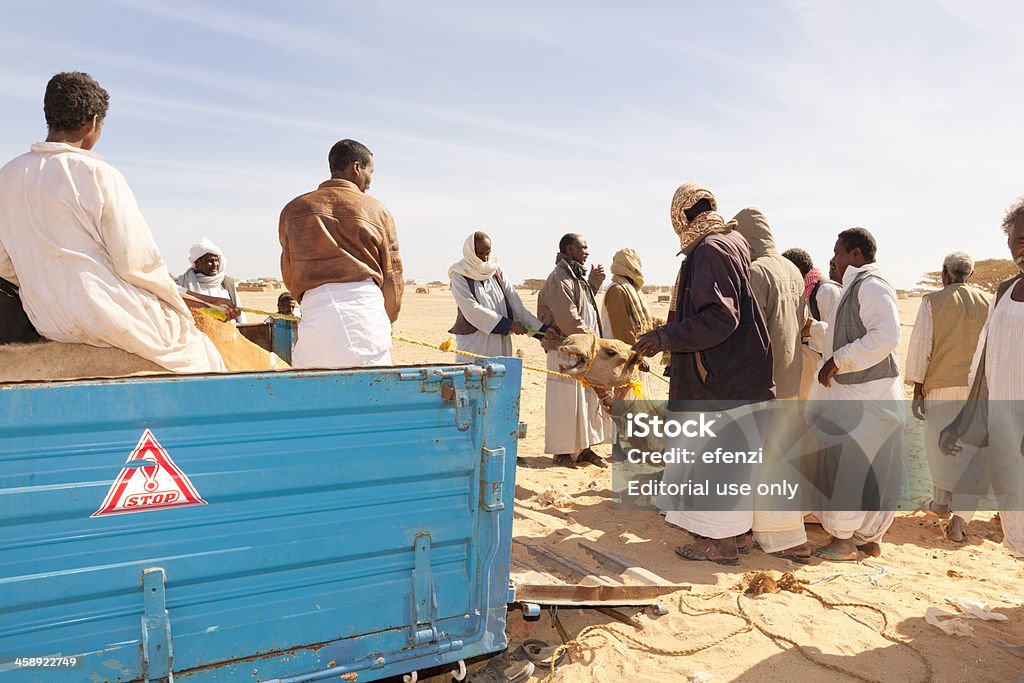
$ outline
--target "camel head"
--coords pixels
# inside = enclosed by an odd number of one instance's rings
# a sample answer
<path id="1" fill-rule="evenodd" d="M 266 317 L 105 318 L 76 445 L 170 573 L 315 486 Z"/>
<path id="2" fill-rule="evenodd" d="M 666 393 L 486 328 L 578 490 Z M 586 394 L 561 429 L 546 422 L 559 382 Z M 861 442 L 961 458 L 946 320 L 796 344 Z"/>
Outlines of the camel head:
<path id="1" fill-rule="evenodd" d="M 598 392 L 603 404 L 609 409 L 612 401 L 621 400 L 629 395 L 631 391 L 630 383 L 635 377 L 637 370 L 646 372 L 650 370 L 646 361 L 627 344 L 619 340 L 595 338 L 592 334 L 581 333 L 568 336 L 558 351 L 571 358 L 570 364 L 560 364 L 560 369 L 563 373 L 576 377 L 585 378 Z"/>

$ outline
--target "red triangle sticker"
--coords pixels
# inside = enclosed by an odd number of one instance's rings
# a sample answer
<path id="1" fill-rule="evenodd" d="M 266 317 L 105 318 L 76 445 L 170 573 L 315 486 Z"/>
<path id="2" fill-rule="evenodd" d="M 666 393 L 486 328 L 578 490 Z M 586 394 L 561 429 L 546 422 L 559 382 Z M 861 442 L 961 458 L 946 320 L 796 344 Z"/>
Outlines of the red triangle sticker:
<path id="1" fill-rule="evenodd" d="M 200 496 L 188 478 L 175 464 L 168 453 L 159 443 L 150 431 L 146 429 L 106 496 L 100 507 L 91 517 L 95 517 L 207 504 Z"/>

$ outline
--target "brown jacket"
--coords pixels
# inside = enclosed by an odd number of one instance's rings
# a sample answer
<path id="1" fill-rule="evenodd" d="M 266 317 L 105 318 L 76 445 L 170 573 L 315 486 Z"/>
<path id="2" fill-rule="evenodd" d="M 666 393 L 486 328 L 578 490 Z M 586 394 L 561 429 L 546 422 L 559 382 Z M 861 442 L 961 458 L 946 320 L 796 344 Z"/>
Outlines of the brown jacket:
<path id="1" fill-rule="evenodd" d="M 300 303 L 305 292 L 318 286 L 330 283 L 356 282 L 372 278 L 383 291 L 385 310 L 393 323 L 398 318 L 404 286 L 402 266 L 394 220 L 382 203 L 359 190 L 355 184 L 343 179 L 331 179 L 320 184 L 317 190 L 295 198 L 283 208 L 279 223 L 279 237 L 282 248 L 281 265 L 282 277 L 287 288 Z"/>
<path id="2" fill-rule="evenodd" d="M 592 306 L 597 317 L 598 309 L 594 295 L 599 289 L 605 277 L 595 271 L 585 280 L 583 276 L 582 266 L 578 266 L 578 272 L 573 272 L 567 263 L 566 257 L 560 254 L 556 258 L 556 266 L 539 292 L 537 306 L 537 316 L 544 325 L 554 325 L 566 336 L 578 333 L 591 333 L 601 337 L 600 321 L 596 330 L 588 328 L 583 322 L 580 312 L 582 306 Z M 545 351 L 555 350 L 561 346 L 559 342 L 541 341 Z"/>

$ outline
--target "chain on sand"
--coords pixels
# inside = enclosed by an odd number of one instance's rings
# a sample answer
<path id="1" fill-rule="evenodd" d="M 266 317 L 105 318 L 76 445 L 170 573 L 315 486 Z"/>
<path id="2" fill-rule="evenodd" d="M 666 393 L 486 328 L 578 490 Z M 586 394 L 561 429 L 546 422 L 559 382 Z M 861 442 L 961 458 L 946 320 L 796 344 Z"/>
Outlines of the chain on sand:
<path id="1" fill-rule="evenodd" d="M 920 679 L 924 682 L 933 680 L 934 671 L 928 659 L 911 643 L 889 633 L 889 620 L 887 614 L 878 607 L 864 603 L 833 601 L 808 588 L 805 580 L 798 579 L 791 573 L 784 573 L 777 582 L 768 572 L 750 572 L 732 590 L 693 597 L 706 601 L 735 593 L 736 612 L 715 607 L 701 610 L 693 608 L 680 596 L 680 612 L 684 605 L 689 611 L 684 613 L 694 617 L 722 614 L 742 619 L 746 625 L 708 643 L 691 648 L 674 650 L 654 646 L 608 625 L 594 625 L 583 628 L 575 639 L 558 647 L 552 654 L 547 682 L 553 681 L 556 669 L 555 660 L 564 650 L 575 653 L 595 649 L 584 644 L 591 637 L 600 635 L 607 638 L 611 635 L 654 654 L 668 656 L 689 656 L 716 646 L 735 636 L 756 630 L 774 641 L 788 644 L 812 664 L 866 683 L 877 683 L 876 679 L 872 679 L 854 671 L 814 657 L 799 643 L 788 637 L 773 631 L 757 621 L 744 607 L 743 600 L 753 600 L 745 595 L 751 594 L 755 597 L 764 593 L 782 590 L 806 594 L 828 608 L 850 607 L 867 609 L 876 613 L 883 619 L 882 629 L 878 629 L 850 614 L 843 613 L 853 620 L 871 629 L 886 640 L 909 649 L 925 668 L 925 675 Z"/>

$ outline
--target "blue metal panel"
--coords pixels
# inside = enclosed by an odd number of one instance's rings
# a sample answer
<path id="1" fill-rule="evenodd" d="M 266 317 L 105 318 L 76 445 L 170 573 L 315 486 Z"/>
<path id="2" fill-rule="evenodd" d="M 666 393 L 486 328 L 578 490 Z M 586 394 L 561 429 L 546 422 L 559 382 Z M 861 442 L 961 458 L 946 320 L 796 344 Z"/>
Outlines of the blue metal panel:
<path id="1" fill-rule="evenodd" d="M 481 366 L 446 366 L 75 382 L 0 386 L 0 654 L 75 655 L 85 662 L 82 671 L 0 669 L 2 681 L 70 680 L 130 681 L 159 676 L 166 665 L 178 681 L 313 680 L 357 670 L 363 682 L 503 649 L 509 567 L 521 366 L 519 359 L 500 358 Z M 92 518 L 145 429 L 153 434 L 208 504 Z M 448 393 L 444 386 L 459 386 L 464 405 Z"/>
<path id="2" fill-rule="evenodd" d="M 294 321 L 277 318 L 275 318 L 271 337 L 272 341 L 272 346 L 271 351 L 278 355 L 281 359 L 290 364 L 292 363 L 292 353 L 297 340 L 297 335 L 298 323 Z"/>

